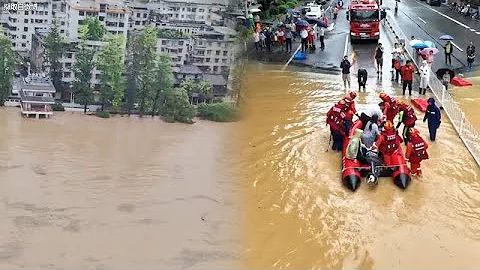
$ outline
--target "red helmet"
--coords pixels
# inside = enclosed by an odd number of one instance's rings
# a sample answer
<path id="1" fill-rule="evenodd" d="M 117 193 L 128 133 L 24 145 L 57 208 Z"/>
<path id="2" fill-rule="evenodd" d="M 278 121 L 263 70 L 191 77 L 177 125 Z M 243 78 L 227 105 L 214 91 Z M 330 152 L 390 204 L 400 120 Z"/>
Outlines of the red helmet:
<path id="1" fill-rule="evenodd" d="M 387 94 L 383 92 L 379 93 L 379 98 L 383 100 L 383 99 L 387 97 Z"/>
<path id="2" fill-rule="evenodd" d="M 413 136 L 417 136 L 419 135 L 419 131 L 415 128 L 410 128 L 409 130 L 409 134 Z"/>
<path id="3" fill-rule="evenodd" d="M 338 104 L 341 105 L 345 105 L 345 103 L 346 105 L 345 100 L 343 100 L 343 99 L 339 101 Z"/>
<path id="4" fill-rule="evenodd" d="M 348 95 L 352 100 L 356 98 L 357 94 L 356 92 L 352 91 L 350 91 Z"/>
<path id="5" fill-rule="evenodd" d="M 391 121 L 387 121 L 384 125 L 384 127 L 386 130 L 390 130 L 393 129 L 393 123 Z"/>

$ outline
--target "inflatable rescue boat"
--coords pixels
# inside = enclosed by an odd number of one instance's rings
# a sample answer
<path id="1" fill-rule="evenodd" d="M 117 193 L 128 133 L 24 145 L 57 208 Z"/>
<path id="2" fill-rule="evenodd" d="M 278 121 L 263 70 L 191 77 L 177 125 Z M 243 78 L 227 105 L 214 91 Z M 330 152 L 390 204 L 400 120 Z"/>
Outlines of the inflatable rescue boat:
<path id="1" fill-rule="evenodd" d="M 342 159 L 342 182 L 350 191 L 356 191 L 360 185 L 362 177 L 375 177 L 372 173 L 372 169 L 370 164 L 363 164 L 359 161 L 357 159 L 353 160 L 346 158 L 347 147 L 350 141 L 349 137 L 345 137 L 343 142 Z M 380 154 L 377 167 L 378 177 L 389 177 L 391 176 L 395 185 L 402 189 L 406 189 L 411 181 L 411 177 L 409 173 L 409 170 L 406 164 L 402 147 L 400 147 L 392 156 L 390 164 L 385 164 Z M 349 135 L 352 137 L 356 129 L 363 129 L 363 123 L 358 119 L 352 126 Z"/>

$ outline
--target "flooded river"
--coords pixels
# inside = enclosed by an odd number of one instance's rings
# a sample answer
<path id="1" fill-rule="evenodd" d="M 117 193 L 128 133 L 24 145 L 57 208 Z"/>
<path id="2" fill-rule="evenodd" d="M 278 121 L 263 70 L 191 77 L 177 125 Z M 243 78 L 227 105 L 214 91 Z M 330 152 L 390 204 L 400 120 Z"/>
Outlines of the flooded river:
<path id="1" fill-rule="evenodd" d="M 117 117 L 106 119 L 67 113 L 58 113 L 50 120 L 21 119 L 18 108 L 0 108 L 0 130 L 0 224 L 0 269 L 29 268 L 86 268 L 131 269 L 230 268 L 237 267 L 241 225 L 239 206 L 240 187 L 231 164 L 235 162 L 234 150 L 235 134 L 232 125 L 201 122 L 194 125 L 168 124 L 149 117 L 143 119 Z"/>
<path id="2" fill-rule="evenodd" d="M 480 131 L 480 115 L 478 107 L 480 100 L 480 72 L 473 72 L 473 77 L 466 78 L 475 85 L 474 86 L 466 87 L 455 87 L 450 91 L 452 96 L 455 100 L 459 102 L 459 105 L 466 115 L 469 120 L 476 129 L 478 131 Z"/>
<path id="3" fill-rule="evenodd" d="M 345 92 L 339 84 L 340 75 L 323 75 L 310 73 L 271 71 L 260 65 L 250 70 L 245 90 L 247 113 L 243 126 L 245 138 L 244 164 L 247 188 L 245 198 L 245 234 L 246 268 L 359 268 L 363 269 L 380 268 L 480 268 L 476 253 L 480 246 L 480 196 L 479 169 L 461 142 L 445 116 L 435 144 L 431 144 L 429 151 L 431 159 L 423 163 L 424 178 L 415 178 L 407 190 L 402 191 L 395 187 L 390 178 L 381 179 L 379 186 L 370 190 L 364 183 L 356 193 L 347 192 L 342 186 L 340 178 L 341 158 L 339 154 L 327 151 L 329 134 L 325 125 L 325 113 Z M 366 93 L 360 93 L 357 103 L 360 109 L 364 103 L 378 102 L 377 95 L 380 89 L 395 95 L 400 90 L 391 88 L 391 82 L 372 82 Z M 427 134 L 426 125 L 419 121 L 417 125 L 423 134 Z"/>

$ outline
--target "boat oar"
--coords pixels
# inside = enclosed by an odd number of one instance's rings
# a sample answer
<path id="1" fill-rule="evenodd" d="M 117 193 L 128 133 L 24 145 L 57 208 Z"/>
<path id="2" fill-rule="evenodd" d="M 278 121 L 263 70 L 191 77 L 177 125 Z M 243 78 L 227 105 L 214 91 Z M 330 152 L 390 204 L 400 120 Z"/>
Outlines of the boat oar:
<path id="1" fill-rule="evenodd" d="M 329 141 L 327 147 L 325 151 L 326 152 L 328 152 L 330 148 L 330 145 L 332 141 L 332 135 L 330 132 Z"/>

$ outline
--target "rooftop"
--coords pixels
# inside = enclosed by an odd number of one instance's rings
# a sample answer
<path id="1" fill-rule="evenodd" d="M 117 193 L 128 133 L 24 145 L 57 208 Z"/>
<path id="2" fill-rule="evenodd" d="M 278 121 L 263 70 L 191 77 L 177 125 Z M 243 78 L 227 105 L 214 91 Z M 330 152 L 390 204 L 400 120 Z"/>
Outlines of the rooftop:
<path id="1" fill-rule="evenodd" d="M 219 85 L 224 86 L 222 85 L 227 85 L 227 82 L 223 76 L 218 74 L 204 74 L 202 78 L 208 81 L 213 85 Z"/>
<path id="2" fill-rule="evenodd" d="M 187 74 L 192 75 L 203 74 L 203 73 L 197 66 L 191 65 L 183 65 L 185 66 L 181 66 L 177 72 L 177 73 L 182 74 Z"/>
<path id="3" fill-rule="evenodd" d="M 193 4 L 214 5 L 221 5 L 226 6 L 230 3 L 229 2 L 228 0 L 164 0 L 164 2 L 171 3 Z"/>
<path id="4" fill-rule="evenodd" d="M 220 26 L 214 26 L 213 29 L 217 32 L 226 35 L 237 35 L 237 32 L 233 29 L 228 27 Z"/>
<path id="5" fill-rule="evenodd" d="M 35 75 L 31 75 L 21 80 L 21 90 L 28 91 L 39 91 L 44 92 L 55 93 L 56 91 L 50 78 L 43 76 Z"/>
<path id="6" fill-rule="evenodd" d="M 55 104 L 55 101 L 53 97 L 44 97 L 30 96 L 26 96 L 23 91 L 19 91 L 19 92 L 21 99 L 22 102 L 31 103 L 36 103 L 51 104 Z"/>

